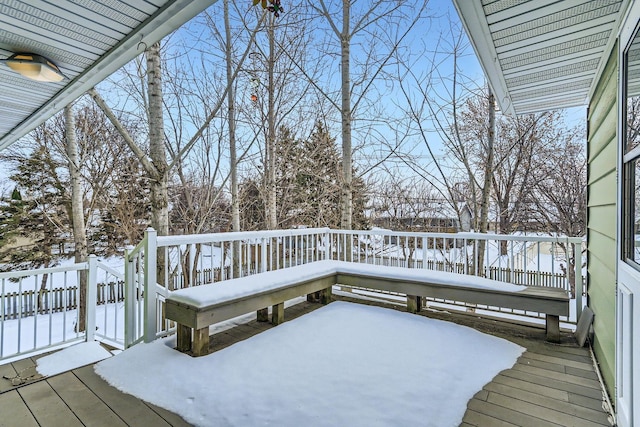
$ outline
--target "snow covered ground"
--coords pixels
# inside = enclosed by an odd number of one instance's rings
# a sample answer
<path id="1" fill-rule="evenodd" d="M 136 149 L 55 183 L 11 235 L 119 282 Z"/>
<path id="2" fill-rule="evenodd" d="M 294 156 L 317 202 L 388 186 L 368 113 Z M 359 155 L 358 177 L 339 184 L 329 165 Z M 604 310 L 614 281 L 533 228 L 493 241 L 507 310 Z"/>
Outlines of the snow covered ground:
<path id="1" fill-rule="evenodd" d="M 205 357 L 192 358 L 173 349 L 174 338 L 138 345 L 96 365 L 96 372 L 115 387 L 179 414 L 190 423 L 202 426 L 250 426 L 267 425 L 290 426 L 395 426 L 399 425 L 456 426 L 461 422 L 468 400 L 499 372 L 512 366 L 525 349 L 508 341 L 480 333 L 472 329 L 449 323 L 386 309 L 341 302 L 334 303 Z"/>

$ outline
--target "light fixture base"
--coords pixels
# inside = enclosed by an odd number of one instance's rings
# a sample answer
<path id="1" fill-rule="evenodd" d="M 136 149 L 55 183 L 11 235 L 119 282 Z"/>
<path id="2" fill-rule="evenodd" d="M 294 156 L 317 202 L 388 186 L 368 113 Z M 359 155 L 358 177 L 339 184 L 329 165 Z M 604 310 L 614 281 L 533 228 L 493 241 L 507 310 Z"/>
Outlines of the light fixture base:
<path id="1" fill-rule="evenodd" d="M 45 82 L 59 82 L 67 78 L 53 62 L 46 58 L 40 55 L 31 53 L 15 53 L 8 58 L 0 60 L 0 62 L 4 63 L 10 68 L 23 76 L 36 81 Z"/>

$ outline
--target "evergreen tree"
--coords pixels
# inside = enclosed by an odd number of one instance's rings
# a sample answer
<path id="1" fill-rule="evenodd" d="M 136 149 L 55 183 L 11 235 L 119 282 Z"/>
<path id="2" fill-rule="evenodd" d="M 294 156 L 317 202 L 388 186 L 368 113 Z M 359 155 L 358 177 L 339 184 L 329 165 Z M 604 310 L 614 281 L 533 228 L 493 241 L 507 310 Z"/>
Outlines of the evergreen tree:
<path id="1" fill-rule="evenodd" d="M 0 253 L 4 259 L 6 255 L 4 248 L 15 244 L 20 234 L 19 226 L 22 216 L 23 216 L 24 206 L 20 192 L 15 186 L 9 199 L 0 200 Z"/>
<path id="2" fill-rule="evenodd" d="M 260 192 L 260 179 L 253 178 L 249 178 L 244 180 L 239 186 L 240 216 L 240 222 L 241 230 L 247 231 L 252 230 L 258 230 L 265 229 L 266 222 L 265 219 L 265 211 L 264 200 Z"/>
<path id="3" fill-rule="evenodd" d="M 0 258 L 6 259 L 5 269 L 26 269 L 53 266 L 65 253 L 65 244 L 68 240 L 70 231 L 68 214 L 66 208 L 69 197 L 66 190 L 69 186 L 54 171 L 65 167 L 60 161 L 52 157 L 46 146 L 47 135 L 43 132 L 38 134 L 36 149 L 22 162 L 17 167 L 17 171 L 9 178 L 17 184 L 9 202 L 3 204 L 0 226 L 3 234 L 2 244 L 0 248 Z M 21 235 L 33 244 L 30 250 L 12 250 L 6 245 L 12 240 L 11 236 Z"/>
<path id="4" fill-rule="evenodd" d="M 123 246 L 130 244 L 135 245 L 143 238 L 144 232 L 150 222 L 150 210 L 149 191 L 143 171 L 138 161 L 130 155 L 126 155 L 115 166 L 113 175 L 110 180 L 110 187 L 106 188 L 100 198 L 99 228 L 94 237 L 97 241 L 96 247 L 100 249 L 96 252 L 106 255 L 121 254 Z"/>
<path id="5" fill-rule="evenodd" d="M 325 227 L 340 228 L 340 215 L 342 166 L 340 153 L 335 141 L 323 123 L 318 121 L 307 139 L 295 139 L 290 129 L 280 128 L 276 149 L 276 175 L 278 207 L 277 221 L 280 228 L 289 228 L 299 225 L 310 227 Z M 241 211 L 242 230 L 266 229 L 264 199 L 261 194 L 260 177 L 245 179 L 240 189 Z M 365 229 L 369 226 L 365 216 L 366 196 L 366 186 L 363 179 L 357 176 L 354 168 L 353 190 L 353 204 L 354 208 L 353 227 Z"/>
<path id="6" fill-rule="evenodd" d="M 339 228 L 341 224 L 342 182 L 342 160 L 334 138 L 322 122 L 318 120 L 309 138 L 303 142 L 302 147 L 300 170 L 297 177 L 298 191 L 297 191 L 301 222 L 306 225 L 314 227 L 326 227 Z M 366 186 L 362 178 L 357 175 L 354 167 L 352 177 L 353 227 L 357 229 L 368 227 L 364 212 L 367 201 L 365 191 Z"/>

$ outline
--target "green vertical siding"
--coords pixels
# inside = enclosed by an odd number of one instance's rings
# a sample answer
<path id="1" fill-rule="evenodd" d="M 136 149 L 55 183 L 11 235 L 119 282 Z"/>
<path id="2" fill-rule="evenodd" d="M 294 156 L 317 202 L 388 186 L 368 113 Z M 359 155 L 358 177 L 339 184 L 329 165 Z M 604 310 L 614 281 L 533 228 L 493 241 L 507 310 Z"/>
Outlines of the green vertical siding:
<path id="1" fill-rule="evenodd" d="M 616 46 L 611 53 L 606 67 L 599 81 L 589 107 L 587 221 L 588 301 L 595 314 L 594 327 L 595 333 L 594 350 L 610 395 L 614 396 L 615 374 L 615 331 L 616 247 L 616 228 L 617 208 L 616 204 L 617 114 L 618 74 L 618 50 Z"/>

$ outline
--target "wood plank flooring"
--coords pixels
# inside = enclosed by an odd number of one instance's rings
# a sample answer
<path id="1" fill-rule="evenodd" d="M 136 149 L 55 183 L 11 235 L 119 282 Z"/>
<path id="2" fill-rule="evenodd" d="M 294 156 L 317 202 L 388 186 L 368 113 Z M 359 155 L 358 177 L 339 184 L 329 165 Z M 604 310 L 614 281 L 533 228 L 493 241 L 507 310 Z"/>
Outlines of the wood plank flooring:
<path id="1" fill-rule="evenodd" d="M 564 333 L 561 344 L 549 344 L 544 339 L 544 331 L 536 328 L 518 326 L 509 323 L 480 319 L 474 316 L 435 312 L 424 310 L 421 315 L 452 321 L 508 339 L 527 348 L 514 367 L 499 374 L 469 401 L 462 426 L 492 427 L 497 426 L 610 426 L 608 415 L 603 409 L 603 394 L 587 348 L 578 348 L 571 336 Z M 186 422 L 174 414 L 121 392 L 110 386 L 94 373 L 92 365 L 47 378 L 35 379 L 24 385 L 16 387 L 2 376 L 12 377 L 21 372 L 29 374 L 33 368 L 36 357 L 0 366 L 0 427 L 29 426 L 188 426 Z M 215 334 L 211 340 L 211 349 L 215 351 L 248 338 L 273 326 L 255 321 Z M 289 320 L 321 307 L 317 304 L 303 303 L 286 309 L 285 319 Z M 402 307 L 337 296 L 333 298 L 403 310 Z M 418 421 L 416 425 L 430 426 L 427 414 L 422 422 Z"/>

